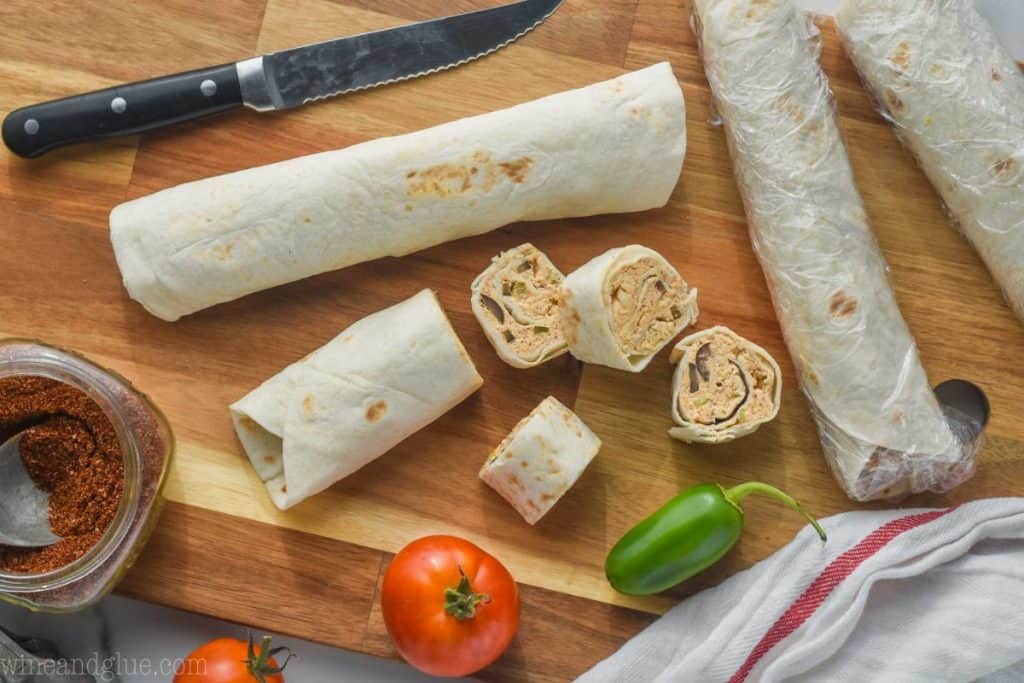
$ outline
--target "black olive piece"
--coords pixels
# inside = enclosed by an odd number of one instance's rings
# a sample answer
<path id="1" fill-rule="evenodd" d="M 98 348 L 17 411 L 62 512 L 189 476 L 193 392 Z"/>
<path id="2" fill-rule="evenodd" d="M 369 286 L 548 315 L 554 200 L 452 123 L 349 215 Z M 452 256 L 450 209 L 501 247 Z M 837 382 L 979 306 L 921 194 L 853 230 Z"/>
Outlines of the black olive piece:
<path id="1" fill-rule="evenodd" d="M 712 353 L 711 344 L 707 343 L 700 348 L 696 355 L 696 368 L 701 377 L 704 381 L 708 381 L 710 378 L 710 370 L 708 366 Z"/>
<path id="2" fill-rule="evenodd" d="M 682 313 L 677 306 L 671 306 L 670 310 L 673 320 L 678 320 L 682 317 Z"/>
<path id="3" fill-rule="evenodd" d="M 695 364 L 691 363 L 689 366 L 690 388 L 690 393 L 695 393 L 699 391 L 700 387 L 700 380 L 697 372 L 697 368 Z"/>
<path id="4" fill-rule="evenodd" d="M 494 299 L 484 294 L 480 294 L 480 300 L 483 306 L 496 318 L 499 323 L 504 323 L 505 315 L 501 306 Z"/>
<path id="5" fill-rule="evenodd" d="M 505 329 L 504 334 L 505 338 L 507 342 L 511 343 L 512 342 L 516 339 L 514 334 L 510 331 Z"/>
<path id="6" fill-rule="evenodd" d="M 724 418 L 715 420 L 715 425 L 732 420 L 746 404 L 749 398 L 750 390 L 746 377 L 740 365 L 736 362 L 730 359 L 728 362 L 736 367 L 738 373 L 744 388 L 744 394 L 742 398 L 737 404 L 731 414 Z"/>
<path id="7" fill-rule="evenodd" d="M 667 285 L 660 279 L 656 281 L 655 286 L 658 291 L 663 294 L 667 292 Z"/>

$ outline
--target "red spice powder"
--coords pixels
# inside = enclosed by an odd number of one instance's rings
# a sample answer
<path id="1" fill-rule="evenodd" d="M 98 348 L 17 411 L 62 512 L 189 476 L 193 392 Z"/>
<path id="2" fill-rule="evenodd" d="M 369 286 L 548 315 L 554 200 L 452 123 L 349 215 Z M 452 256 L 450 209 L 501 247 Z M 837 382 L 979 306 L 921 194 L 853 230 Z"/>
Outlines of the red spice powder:
<path id="1" fill-rule="evenodd" d="M 40 488 L 50 493 L 49 511 L 51 527 L 63 540 L 49 547 L 26 549 L 0 545 L 0 571 L 10 573 L 42 573 L 65 566 L 81 557 L 99 541 L 113 520 L 123 495 L 124 469 L 122 450 L 111 422 L 97 403 L 77 388 L 49 378 L 34 376 L 0 378 L 0 441 L 21 433 L 20 451 L 28 473 Z"/>

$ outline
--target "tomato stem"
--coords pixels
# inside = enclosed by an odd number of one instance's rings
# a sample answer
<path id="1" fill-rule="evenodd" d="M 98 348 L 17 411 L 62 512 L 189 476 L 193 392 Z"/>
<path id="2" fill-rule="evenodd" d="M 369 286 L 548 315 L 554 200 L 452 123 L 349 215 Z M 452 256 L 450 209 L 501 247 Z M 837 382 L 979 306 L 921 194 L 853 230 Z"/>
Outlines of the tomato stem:
<path id="1" fill-rule="evenodd" d="M 287 665 L 295 656 L 288 647 L 270 648 L 271 636 L 266 635 L 262 637 L 258 656 L 256 653 L 252 634 L 250 631 L 248 641 L 248 656 L 246 662 L 249 671 L 258 683 L 266 683 L 266 677 L 282 673 Z M 276 666 L 272 660 L 277 655 L 284 652 L 288 654 L 282 665 Z"/>
<path id="2" fill-rule="evenodd" d="M 490 602 L 490 595 L 473 592 L 469 579 L 465 574 L 461 566 L 459 566 L 460 580 L 457 586 L 446 588 L 444 595 L 445 599 L 445 612 L 461 621 L 475 617 L 478 604 Z"/>
<path id="3" fill-rule="evenodd" d="M 748 482 L 725 491 L 725 497 L 738 508 L 745 497 L 752 493 L 756 493 L 769 496 L 786 505 L 803 516 L 808 523 L 812 525 L 823 542 L 827 540 L 826 534 L 816 519 L 804 510 L 797 501 L 787 494 L 775 487 L 761 482 Z"/>

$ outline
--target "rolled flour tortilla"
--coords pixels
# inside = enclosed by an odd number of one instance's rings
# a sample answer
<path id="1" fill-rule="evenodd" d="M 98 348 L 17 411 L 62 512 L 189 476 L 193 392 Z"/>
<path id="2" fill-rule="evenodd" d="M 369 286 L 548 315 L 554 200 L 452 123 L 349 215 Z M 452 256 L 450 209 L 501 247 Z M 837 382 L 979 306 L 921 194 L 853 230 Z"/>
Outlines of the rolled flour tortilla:
<path id="1" fill-rule="evenodd" d="M 599 451 L 602 442 L 583 422 L 579 417 L 555 398 L 549 397 L 520 422 L 491 455 L 480 471 L 480 478 L 501 495 L 532 525 L 539 521 L 576 482 Z"/>
<path id="2" fill-rule="evenodd" d="M 695 0 L 696 28 L 701 41 L 706 72 L 727 134 L 739 188 L 744 198 L 752 240 L 768 282 L 785 338 L 818 425 L 825 456 L 843 488 L 855 500 L 892 498 L 915 492 L 948 490 L 972 476 L 974 465 L 974 444 L 966 445 L 953 433 L 932 391 L 887 276 L 887 266 L 871 232 L 837 125 L 828 85 L 817 61 L 816 29 L 810 19 L 797 12 L 789 0 Z"/>
<path id="3" fill-rule="evenodd" d="M 637 245 L 611 250 L 587 263 L 564 280 L 561 290 L 563 332 L 571 352 L 578 360 L 639 373 L 647 367 L 656 354 L 698 318 L 697 290 L 690 288 L 673 266 L 654 250 Z"/>
<path id="4" fill-rule="evenodd" d="M 894 125 L 899 137 L 919 162 L 962 230 L 983 258 L 1017 315 L 1024 320 L 1024 76 L 970 0 L 843 0 L 836 16 L 847 50 L 884 116 Z"/>
<path id="5" fill-rule="evenodd" d="M 752 433 L 777 416 L 781 403 L 782 376 L 778 364 L 767 351 L 722 325 L 685 337 L 672 351 L 671 362 L 677 365 L 673 382 L 672 414 L 677 426 L 668 432 L 672 437 L 684 442 L 715 444 L 728 442 Z"/>
<path id="6" fill-rule="evenodd" d="M 293 364 L 230 407 L 235 428 L 255 470 L 265 483 L 275 505 L 283 511 L 322 491 L 389 451 L 397 444 L 437 419 L 477 390 L 484 383 L 431 290 L 425 290 L 410 299 L 358 321 L 321 349 Z"/>
<path id="7" fill-rule="evenodd" d="M 531 244 L 525 244 L 497 256 L 490 265 L 473 283 L 471 289 L 472 309 L 485 334 L 502 360 L 516 368 L 532 368 L 563 354 L 568 350 L 561 327 L 559 291 L 564 277 L 545 254 Z"/>
<path id="8" fill-rule="evenodd" d="M 680 176 L 686 149 L 685 108 L 682 92 L 669 64 L 663 63 L 606 82 L 482 116 L 461 120 L 431 129 L 181 185 L 116 207 L 110 217 L 112 244 L 128 293 L 154 315 L 169 321 L 219 303 L 282 284 L 386 256 L 400 256 L 455 239 L 476 235 L 516 222 L 646 210 L 666 204 Z"/>

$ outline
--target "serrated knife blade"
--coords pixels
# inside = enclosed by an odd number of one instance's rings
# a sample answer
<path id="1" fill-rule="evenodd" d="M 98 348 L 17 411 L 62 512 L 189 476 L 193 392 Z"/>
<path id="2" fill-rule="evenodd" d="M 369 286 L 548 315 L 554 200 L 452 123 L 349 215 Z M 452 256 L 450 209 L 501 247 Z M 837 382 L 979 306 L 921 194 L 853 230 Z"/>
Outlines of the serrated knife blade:
<path id="1" fill-rule="evenodd" d="M 2 131 L 5 144 L 19 156 L 35 157 L 57 147 L 102 138 L 134 134 L 244 106 L 261 111 L 291 108 L 316 100 L 431 74 L 481 58 L 511 43 L 538 26 L 557 10 L 564 0 L 521 0 L 505 5 L 294 48 L 238 62 L 128 84 L 22 108 L 10 113 L 3 121 Z"/>
<path id="2" fill-rule="evenodd" d="M 563 0 L 523 0 L 511 4 L 333 40 L 277 52 L 238 64 L 243 99 L 246 105 L 258 110 L 291 108 L 316 100 L 418 77 L 455 67 L 485 56 L 519 39 L 542 23 L 557 10 Z"/>

